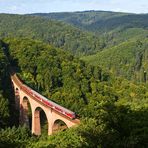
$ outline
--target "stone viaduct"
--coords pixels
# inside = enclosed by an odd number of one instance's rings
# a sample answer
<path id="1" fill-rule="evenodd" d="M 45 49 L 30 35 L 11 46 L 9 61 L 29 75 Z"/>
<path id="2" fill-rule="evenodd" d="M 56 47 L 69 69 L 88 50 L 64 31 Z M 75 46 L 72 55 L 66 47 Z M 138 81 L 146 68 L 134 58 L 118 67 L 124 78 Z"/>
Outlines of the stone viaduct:
<path id="1" fill-rule="evenodd" d="M 28 104 L 30 104 L 31 111 L 32 115 L 32 124 L 31 126 L 32 134 L 39 135 L 41 134 L 41 126 L 40 117 L 40 113 L 41 109 L 45 114 L 47 119 L 48 127 L 48 135 L 51 135 L 53 132 L 56 121 L 59 120 L 64 122 L 67 128 L 69 128 L 76 125 L 80 123 L 80 122 L 78 119 L 74 118 L 70 118 L 68 117 L 64 114 L 60 112 L 59 112 L 52 107 L 47 106 L 46 104 L 41 101 L 37 100 L 35 96 L 29 93 L 22 88 L 23 84 L 24 85 L 22 81 L 18 78 L 16 74 L 12 74 L 11 77 L 15 94 L 15 98 L 16 106 L 20 111 L 20 124 L 27 124 L 25 125 L 29 126 L 29 119 L 27 114 L 29 107 L 28 109 Z M 30 89 L 32 90 L 31 87 Z"/>

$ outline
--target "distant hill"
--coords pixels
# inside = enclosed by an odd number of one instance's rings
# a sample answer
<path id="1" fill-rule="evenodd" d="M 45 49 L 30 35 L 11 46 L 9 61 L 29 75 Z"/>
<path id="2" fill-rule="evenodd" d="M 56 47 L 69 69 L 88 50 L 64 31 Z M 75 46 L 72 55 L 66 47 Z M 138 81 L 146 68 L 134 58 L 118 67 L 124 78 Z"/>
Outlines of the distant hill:
<path id="1" fill-rule="evenodd" d="M 107 32 L 118 28 L 130 28 L 134 27 L 139 28 L 148 28 L 148 14 L 139 14 L 123 13 L 119 12 L 101 11 L 86 11 L 82 12 L 70 12 L 52 13 L 42 13 L 30 14 L 32 15 L 45 17 L 45 18 L 58 20 L 66 22 L 85 30 L 90 31 L 101 33 Z"/>
<path id="2" fill-rule="evenodd" d="M 71 52 L 78 55 L 85 54 L 89 54 L 99 50 L 103 47 L 103 42 L 97 37 L 91 33 L 81 31 L 81 30 L 71 25 L 65 24 L 66 23 L 50 20 L 48 20 L 44 18 L 34 16 L 16 15 L 4 14 L 0 14 L 0 37 L 24 37 L 28 38 L 41 40 L 47 43 L 51 44 L 55 46 Z"/>
<path id="3" fill-rule="evenodd" d="M 141 34 L 143 37 L 143 34 L 147 35 L 148 25 L 148 14 L 141 14 L 123 13 L 119 12 L 101 11 L 85 11 L 83 12 L 72 12 L 52 13 L 46 13 L 30 14 L 33 15 L 43 17 L 47 19 L 54 20 L 56 20 L 68 23 L 75 26 L 76 27 L 80 28 L 82 30 L 92 32 L 98 36 L 102 43 L 103 47 L 112 47 L 119 44 L 132 38 L 140 38 Z"/>
<path id="4" fill-rule="evenodd" d="M 148 14 L 136 14 L 115 12 L 105 11 L 86 11 L 82 12 L 72 12 L 50 13 L 43 13 L 23 15 L 18 15 L 0 14 L 0 37 L 23 37 L 41 40 L 45 42 L 69 51 L 74 54 L 83 56 L 87 55 L 94 54 L 94 55 L 84 57 L 84 60 L 88 61 L 91 64 L 103 66 L 118 75 L 122 75 L 129 79 L 135 79 L 134 74 L 135 70 L 138 74 L 143 69 L 147 69 L 145 65 L 146 60 L 142 59 L 143 60 L 139 68 L 135 68 L 137 61 L 139 54 L 146 55 L 145 50 L 147 44 L 148 30 Z M 141 80 L 140 76 L 136 76 L 136 79 L 140 81 Z M 138 43 L 143 43 L 140 49 Z M 125 63 L 128 62 L 128 67 Z M 94 53 L 99 52 L 96 54 Z"/>

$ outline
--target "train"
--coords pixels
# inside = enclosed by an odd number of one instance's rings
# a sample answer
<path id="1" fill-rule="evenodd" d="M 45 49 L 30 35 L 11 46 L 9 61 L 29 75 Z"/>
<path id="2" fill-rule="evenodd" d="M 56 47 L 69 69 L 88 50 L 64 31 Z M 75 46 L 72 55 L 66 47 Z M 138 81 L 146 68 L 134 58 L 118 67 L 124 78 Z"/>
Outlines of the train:
<path id="1" fill-rule="evenodd" d="M 20 89 L 24 91 L 28 94 L 32 96 L 38 101 L 39 101 L 45 105 L 64 115 L 73 120 L 74 119 L 77 117 L 76 113 L 69 110 L 61 106 L 50 100 L 49 100 L 45 97 L 41 95 L 37 92 L 33 90 L 29 87 L 21 82 L 20 78 L 19 80 L 17 76 L 15 76 L 15 80 L 16 78 L 17 83 L 19 83 Z"/>

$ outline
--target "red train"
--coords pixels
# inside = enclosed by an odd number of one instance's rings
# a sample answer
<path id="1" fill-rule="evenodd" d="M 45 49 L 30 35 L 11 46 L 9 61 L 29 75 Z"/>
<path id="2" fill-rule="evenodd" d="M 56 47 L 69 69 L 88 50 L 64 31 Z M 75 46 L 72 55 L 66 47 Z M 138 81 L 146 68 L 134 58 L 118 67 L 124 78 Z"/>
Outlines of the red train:
<path id="1" fill-rule="evenodd" d="M 49 100 L 43 96 L 41 95 L 37 92 L 33 90 L 27 86 L 23 84 L 22 84 L 20 88 L 32 96 L 37 100 L 41 102 L 47 106 L 48 106 L 53 109 L 60 113 L 61 113 L 66 116 L 70 118 L 71 119 L 75 119 L 76 117 L 76 113 L 69 110 L 59 105 L 54 102 Z"/>

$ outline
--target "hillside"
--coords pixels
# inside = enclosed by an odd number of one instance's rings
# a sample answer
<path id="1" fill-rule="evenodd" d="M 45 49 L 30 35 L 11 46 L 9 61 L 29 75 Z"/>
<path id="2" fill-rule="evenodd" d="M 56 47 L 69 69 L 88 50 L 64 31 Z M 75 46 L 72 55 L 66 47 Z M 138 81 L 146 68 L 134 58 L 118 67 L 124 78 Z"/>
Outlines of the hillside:
<path id="1" fill-rule="evenodd" d="M 9 108 L 8 103 L 3 103 L 4 98 L 0 100 L 0 113 L 5 110 L 6 114 L 0 121 L 4 123 L 5 130 L 0 127 L 0 147 L 8 146 L 7 147 L 13 146 L 16 147 L 43 147 L 41 146 L 50 147 L 95 147 L 99 145 L 106 148 L 109 147 L 114 148 L 122 147 L 124 142 L 129 147 L 133 146 L 140 147 L 147 147 L 147 137 L 148 133 L 147 128 L 148 118 L 147 107 L 147 88 L 145 84 L 137 85 L 129 81 L 122 78 L 115 78 L 114 76 L 97 66 L 90 66 L 84 62 L 74 57 L 70 54 L 60 49 L 58 49 L 52 46 L 38 41 L 27 39 L 8 38 L 1 41 L 0 54 L 3 58 L 1 63 L 7 63 L 8 61 L 4 61 L 3 59 L 6 59 L 2 49 L 8 54 L 12 65 L 16 67 L 18 75 L 30 86 L 49 98 L 66 107 L 78 113 L 81 118 L 81 125 L 78 127 L 69 129 L 63 132 L 62 131 L 54 135 L 47 137 L 45 133 L 40 137 L 31 136 L 29 130 L 22 126 L 10 128 L 10 124 L 6 124 L 5 118 L 9 118 L 8 110 Z M 10 115 L 12 119 L 13 119 L 12 126 L 18 118 L 14 115 Z M 11 95 L 12 100 L 13 93 L 9 91 L 13 88 L 5 93 Z M 5 72 L 4 74 L 5 78 L 10 78 Z M 11 86 L 6 81 L 6 86 Z M 8 101 L 11 105 L 9 97 Z"/>
<path id="2" fill-rule="evenodd" d="M 110 71 L 118 76 L 122 76 L 130 80 L 132 80 L 140 82 L 146 82 L 148 78 L 148 77 L 146 74 L 147 71 L 148 73 L 148 58 L 147 60 L 148 52 L 148 48 L 147 50 L 148 42 L 148 37 L 147 37 L 144 36 L 139 39 L 133 39 L 129 41 L 126 41 L 116 46 L 109 48 L 106 49 L 96 54 L 91 56 L 87 56 L 83 58 L 86 61 L 90 64 L 95 65 L 99 65 Z"/>
<path id="3" fill-rule="evenodd" d="M 33 16 L 15 15 L 4 14 L 0 14 L 0 36 L 1 38 L 6 37 L 24 37 L 34 39 L 41 40 L 47 43 L 52 44 L 55 46 L 71 52 L 78 55 L 85 54 L 93 53 L 96 51 L 101 49 L 103 44 L 99 38 L 95 36 L 91 33 L 84 32 L 70 25 L 61 22 L 53 21 L 38 17 Z"/>
<path id="4" fill-rule="evenodd" d="M 93 54 L 105 48 L 117 45 L 126 40 L 133 38 L 138 38 L 144 34 L 147 36 L 147 14 L 143 15 L 139 15 L 123 13 L 110 12 L 90 11 L 86 12 L 62 13 L 40 14 L 31 14 L 38 16 L 22 15 L 18 15 L 0 14 L 0 34 L 1 38 L 6 37 L 24 37 L 34 39 L 41 40 L 47 43 L 52 44 L 57 47 L 59 47 L 72 53 L 76 55 L 81 55 L 79 56 Z M 79 23 L 71 23 L 75 21 Z M 69 22 L 71 24 L 65 24 Z M 68 20 L 69 17 L 71 21 Z M 50 20 L 55 19 L 57 20 Z"/>
<path id="5" fill-rule="evenodd" d="M 68 23 L 77 27 L 84 31 L 88 31 L 94 33 L 99 39 L 102 44 L 103 49 L 104 48 L 114 46 L 133 38 L 139 38 L 145 34 L 145 36 L 147 36 L 148 30 L 148 14 L 140 14 L 122 13 L 118 12 L 102 11 L 86 11 L 82 12 L 53 13 L 48 13 L 30 14 L 33 15 L 38 16 L 51 20 L 57 20 L 59 21 Z"/>
<path id="6" fill-rule="evenodd" d="M 87 29 L 91 30 L 93 28 L 88 26 L 91 26 L 89 25 L 96 24 L 94 23 L 101 21 L 99 22 L 106 20 L 117 17 L 122 16 L 129 15 L 125 13 L 119 13 L 107 11 L 86 11 L 82 12 L 68 12 L 52 13 L 40 13 L 30 14 L 28 15 L 39 16 L 49 19 L 59 20 L 73 25 L 82 29 Z"/>
<path id="7" fill-rule="evenodd" d="M 41 16 L 45 18 L 63 21 L 69 23 L 82 29 L 94 32 L 102 33 L 111 31 L 116 29 L 137 28 L 148 28 L 148 14 L 140 14 L 122 13 L 118 12 L 102 11 L 86 11 L 82 12 L 76 12 L 58 13 L 46 13 L 30 14 L 36 16 Z"/>
<path id="8" fill-rule="evenodd" d="M 3 127 L 4 128 L 9 126 L 10 127 L 17 124 L 19 119 L 18 118 L 18 112 L 14 107 L 14 95 L 13 93 L 8 69 L 9 65 L 8 61 L 3 51 L 3 46 L 1 40 L 0 41 L 0 131 Z"/>
<path id="9" fill-rule="evenodd" d="M 40 16 L 16 15 L 0 14 L 0 107 L 0 147 L 11 147 L 26 148 L 30 147 L 37 148 L 43 147 L 60 148 L 67 148 L 71 147 L 84 148 L 92 148 L 96 147 L 111 148 L 148 148 L 148 143 L 147 139 L 148 135 L 148 78 L 147 74 L 148 70 L 148 42 L 147 15 L 139 15 L 123 13 L 87 11 L 88 12 L 62 13 L 52 13 L 52 19 L 56 18 L 56 20 L 51 20 L 49 14 L 36 14 Z M 9 75 L 9 70 L 10 64 L 16 70 L 17 74 L 22 80 L 26 84 L 43 95 L 61 105 L 75 112 L 80 116 L 81 124 L 77 127 L 68 129 L 65 131 L 59 131 L 51 136 L 47 136 L 47 123 L 46 114 L 44 122 L 41 119 L 41 127 L 42 135 L 38 136 L 32 135 L 30 129 L 25 126 L 19 125 L 19 111 L 15 107 L 15 98 Z M 28 116 L 31 120 L 31 110 L 28 109 Z M 80 59 L 74 55 L 84 56 Z M 58 20 L 66 21 L 65 22 L 57 21 Z M 67 22 L 72 24 L 66 24 Z M 40 116 L 42 117 L 41 111 Z"/>

